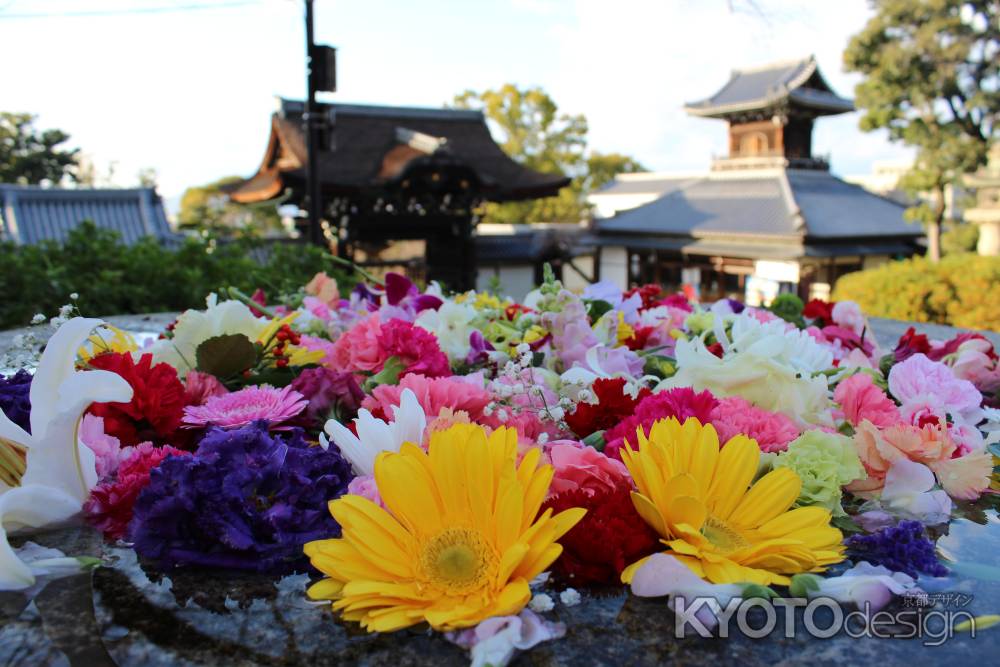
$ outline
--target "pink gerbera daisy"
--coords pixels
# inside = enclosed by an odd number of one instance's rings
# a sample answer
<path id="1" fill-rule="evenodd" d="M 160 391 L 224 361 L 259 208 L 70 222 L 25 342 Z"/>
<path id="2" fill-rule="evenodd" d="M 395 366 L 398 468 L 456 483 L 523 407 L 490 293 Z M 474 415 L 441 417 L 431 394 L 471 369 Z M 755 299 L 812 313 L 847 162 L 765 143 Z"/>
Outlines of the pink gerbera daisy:
<path id="1" fill-rule="evenodd" d="M 183 425 L 188 428 L 196 428 L 212 425 L 227 429 L 238 428 L 258 420 L 267 420 L 273 427 L 292 418 L 304 410 L 309 403 L 303 396 L 289 386 L 279 389 L 267 385 L 247 387 L 232 393 L 212 397 L 201 406 L 187 406 L 184 410 Z"/>

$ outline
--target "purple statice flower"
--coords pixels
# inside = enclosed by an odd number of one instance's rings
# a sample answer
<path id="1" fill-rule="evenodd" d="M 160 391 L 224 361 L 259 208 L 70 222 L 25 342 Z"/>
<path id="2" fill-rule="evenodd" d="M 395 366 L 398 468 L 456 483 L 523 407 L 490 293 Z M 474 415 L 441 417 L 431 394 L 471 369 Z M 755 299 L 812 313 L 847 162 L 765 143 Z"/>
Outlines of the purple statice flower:
<path id="1" fill-rule="evenodd" d="M 917 521 L 902 521 L 896 525 L 887 527 L 867 535 L 856 534 L 849 537 L 845 543 L 851 555 L 856 560 L 864 560 L 876 565 L 882 565 L 895 572 L 902 572 L 914 578 L 922 574 L 938 577 L 947 575 L 948 571 L 936 557 L 934 544 L 927 538 L 923 525 Z"/>
<path id="2" fill-rule="evenodd" d="M 135 503 L 129 533 L 137 553 L 167 569 L 179 566 L 202 566 L 276 573 L 307 570 L 302 546 L 309 541 L 338 537 L 341 529 L 328 510 L 327 502 L 345 493 L 352 476 L 350 466 L 335 448 L 325 449 L 308 445 L 299 429 L 279 435 L 269 434 L 266 422 L 260 421 L 232 431 L 213 427 L 207 432 L 193 456 L 170 456 L 151 472 L 149 483 Z"/>
<path id="3" fill-rule="evenodd" d="M 310 425 L 326 420 L 334 411 L 339 421 L 344 422 L 354 418 L 366 395 L 359 385 L 353 373 L 347 372 L 337 372 L 325 367 L 306 368 L 291 384 L 291 389 L 299 393 L 309 402 L 301 416 Z"/>
<path id="4" fill-rule="evenodd" d="M 11 421 L 30 433 L 30 411 L 31 407 L 29 395 L 32 375 L 24 370 L 20 370 L 7 378 L 0 376 L 0 409 Z"/>

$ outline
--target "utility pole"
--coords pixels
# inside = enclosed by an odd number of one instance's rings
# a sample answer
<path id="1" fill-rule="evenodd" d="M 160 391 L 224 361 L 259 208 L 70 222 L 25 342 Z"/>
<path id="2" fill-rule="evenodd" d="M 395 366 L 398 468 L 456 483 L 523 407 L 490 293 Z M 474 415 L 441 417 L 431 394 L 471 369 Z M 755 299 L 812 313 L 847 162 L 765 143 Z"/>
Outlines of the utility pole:
<path id="1" fill-rule="evenodd" d="M 317 88 L 317 52 L 314 40 L 314 27 L 313 0 L 305 0 L 306 39 L 308 72 L 307 77 L 307 95 L 304 118 L 307 132 L 307 150 L 308 154 L 307 175 L 307 188 L 309 223 L 309 241 L 316 245 L 325 245 L 324 235 L 321 225 L 321 215 L 323 208 L 321 185 L 318 171 L 320 144 L 321 121 L 315 99 Z"/>

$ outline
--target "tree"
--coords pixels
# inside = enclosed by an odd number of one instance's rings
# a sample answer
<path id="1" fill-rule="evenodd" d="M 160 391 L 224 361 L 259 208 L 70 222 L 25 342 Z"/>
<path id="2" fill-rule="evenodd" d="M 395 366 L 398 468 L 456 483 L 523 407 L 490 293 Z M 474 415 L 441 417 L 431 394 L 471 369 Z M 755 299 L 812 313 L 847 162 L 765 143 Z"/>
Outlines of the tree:
<path id="1" fill-rule="evenodd" d="M 466 91 L 455 98 L 454 105 L 460 108 L 477 108 L 482 110 L 505 152 L 523 165 L 537 171 L 560 174 L 571 178 L 571 183 L 555 196 L 531 201 L 486 204 L 485 217 L 489 222 L 506 223 L 545 222 L 578 222 L 587 215 L 589 208 L 585 198 L 587 193 L 612 179 L 618 173 L 643 170 L 633 158 L 618 154 L 586 153 L 588 125 L 585 116 L 560 113 L 554 100 L 540 88 L 520 89 L 513 84 L 506 84 L 499 89 L 480 92 Z"/>
<path id="2" fill-rule="evenodd" d="M 57 184 L 69 179 L 73 181 L 78 149 L 67 150 L 59 146 L 69 140 L 69 135 L 61 130 L 53 129 L 39 131 L 34 126 L 35 116 L 25 113 L 0 112 L 0 182 L 13 183 L 25 185 L 46 183 Z"/>
<path id="3" fill-rule="evenodd" d="M 222 236 L 239 235 L 258 235 L 277 232 L 282 229 L 280 217 L 277 211 L 277 207 L 272 204 L 248 205 L 231 202 L 225 191 L 225 187 L 244 181 L 240 176 L 228 176 L 203 186 L 189 187 L 182 196 L 178 216 L 178 225 L 183 228 L 203 230 Z"/>
<path id="4" fill-rule="evenodd" d="M 887 128 L 891 140 L 917 147 L 917 156 L 913 167 L 900 184 L 913 194 L 925 193 L 924 200 L 907 211 L 907 218 L 925 223 L 928 234 L 928 256 L 933 262 L 940 259 L 940 232 L 946 209 L 945 189 L 986 162 L 987 153 L 995 137 L 996 120 L 1000 109 L 998 58 L 1000 51 L 1000 2 L 951 0 L 874 0 L 875 15 L 851 40 L 844 55 L 846 68 L 866 76 L 856 88 L 856 102 L 863 111 L 860 127 L 865 131 Z"/>

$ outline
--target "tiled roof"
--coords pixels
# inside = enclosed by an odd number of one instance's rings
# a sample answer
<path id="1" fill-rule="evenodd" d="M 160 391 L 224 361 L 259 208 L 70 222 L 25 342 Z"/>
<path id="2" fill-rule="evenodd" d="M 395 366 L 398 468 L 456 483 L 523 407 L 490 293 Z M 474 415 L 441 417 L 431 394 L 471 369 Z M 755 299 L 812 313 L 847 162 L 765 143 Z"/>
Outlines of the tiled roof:
<path id="1" fill-rule="evenodd" d="M 786 100 L 803 107 L 807 107 L 821 114 L 840 113 L 853 110 L 853 104 L 851 100 L 836 95 L 819 72 L 815 58 L 811 56 L 805 59 L 775 63 L 752 69 L 734 70 L 729 81 L 717 92 L 709 98 L 686 104 L 685 108 L 689 113 L 701 116 L 724 117 L 728 114 L 765 108 Z"/>
<path id="2" fill-rule="evenodd" d="M 154 236 L 166 241 L 174 236 L 167 221 L 161 200 L 153 188 L 123 189 L 68 189 L 0 184 L 0 239 L 22 244 L 33 244 L 43 240 L 64 241 L 72 229 L 85 220 L 90 220 L 99 227 L 119 232 L 124 242 L 130 244 L 145 236 Z"/>
<path id="3" fill-rule="evenodd" d="M 682 239 L 742 238 L 756 242 L 773 242 L 802 246 L 815 242 L 829 243 L 844 239 L 911 243 L 923 235 L 920 227 L 906 222 L 903 218 L 904 207 L 845 182 L 823 170 L 769 169 L 750 172 L 737 170 L 711 172 L 644 205 L 618 213 L 614 217 L 598 221 L 597 228 L 602 236 L 623 234 L 672 237 Z"/>
<path id="4" fill-rule="evenodd" d="M 320 156 L 320 174 L 323 187 L 329 191 L 350 192 L 379 187 L 399 176 L 412 161 L 433 157 L 469 168 L 475 175 L 484 196 L 494 202 L 556 195 L 570 180 L 562 175 L 537 172 L 515 162 L 494 142 L 482 112 L 469 110 L 372 106 L 342 104 L 320 104 L 321 110 L 327 120 L 326 142 Z M 302 183 L 307 154 L 303 132 L 303 102 L 283 100 L 281 110 L 273 116 L 269 145 L 257 174 L 232 191 L 231 196 L 238 201 L 257 201 L 277 196 L 284 188 Z"/>

